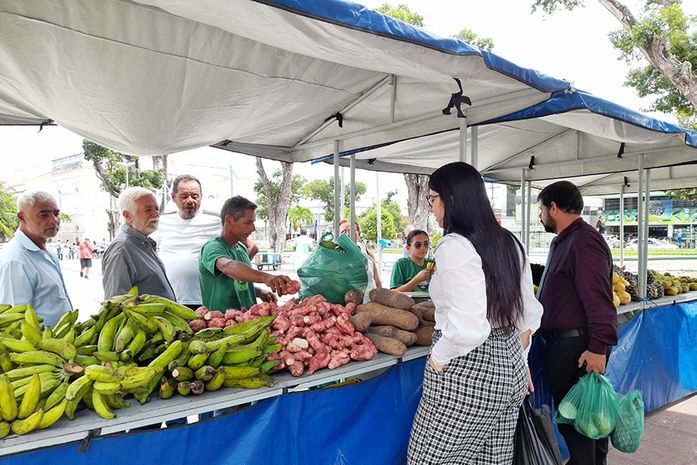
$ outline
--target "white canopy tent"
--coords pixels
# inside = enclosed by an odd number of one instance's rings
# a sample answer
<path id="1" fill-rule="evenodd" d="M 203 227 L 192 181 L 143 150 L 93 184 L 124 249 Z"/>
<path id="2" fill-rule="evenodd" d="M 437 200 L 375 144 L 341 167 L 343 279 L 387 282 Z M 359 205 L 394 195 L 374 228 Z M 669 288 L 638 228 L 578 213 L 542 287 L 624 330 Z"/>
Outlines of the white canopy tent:
<path id="1" fill-rule="evenodd" d="M 452 39 L 443 39 L 344 0 L 291 1 L 203 0 L 193 2 L 174 0 L 101 0 L 0 0 L 0 124 L 35 124 L 52 121 L 111 149 L 137 155 L 172 153 L 210 144 L 236 152 L 287 161 L 305 161 L 333 151 L 338 139 L 342 151 L 433 133 L 452 126 L 455 116 L 441 113 L 459 88 L 454 78 L 461 79 L 465 96 L 470 98 L 469 121 L 475 123 L 508 113 L 547 99 L 551 92 L 569 87 L 566 83 L 514 65 L 501 58 Z"/>

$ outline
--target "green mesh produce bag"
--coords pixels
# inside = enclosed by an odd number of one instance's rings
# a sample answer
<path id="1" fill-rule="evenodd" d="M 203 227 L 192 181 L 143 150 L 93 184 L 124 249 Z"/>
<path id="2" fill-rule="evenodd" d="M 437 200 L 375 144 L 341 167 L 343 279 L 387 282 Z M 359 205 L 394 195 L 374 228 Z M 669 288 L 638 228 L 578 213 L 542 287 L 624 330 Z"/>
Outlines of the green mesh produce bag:
<path id="1" fill-rule="evenodd" d="M 347 235 L 341 233 L 336 242 L 336 248 L 322 246 L 330 242 L 333 237 L 332 233 L 326 233 L 321 237 L 316 249 L 297 271 L 302 286 L 299 295 L 301 299 L 312 295 L 321 294 L 331 303 L 344 304 L 344 294 L 351 289 L 357 289 L 364 293 L 368 283 L 367 260 L 358 247 Z"/>
<path id="2" fill-rule="evenodd" d="M 644 403 L 640 391 L 633 391 L 620 398 L 618 408 L 618 415 L 616 427 L 610 437 L 613 447 L 622 452 L 632 453 L 638 450 L 644 431 Z"/>

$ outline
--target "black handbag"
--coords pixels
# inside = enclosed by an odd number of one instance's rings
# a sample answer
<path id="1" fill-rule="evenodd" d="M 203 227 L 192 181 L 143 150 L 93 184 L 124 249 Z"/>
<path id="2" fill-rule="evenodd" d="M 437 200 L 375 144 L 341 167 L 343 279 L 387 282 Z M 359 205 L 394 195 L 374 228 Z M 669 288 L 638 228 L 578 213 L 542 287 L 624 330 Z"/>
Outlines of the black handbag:
<path id="1" fill-rule="evenodd" d="M 541 409 L 534 409 L 528 396 L 523 403 L 521 407 L 515 433 L 514 454 L 513 465 L 563 465 L 553 428 L 549 406 L 543 405 Z"/>

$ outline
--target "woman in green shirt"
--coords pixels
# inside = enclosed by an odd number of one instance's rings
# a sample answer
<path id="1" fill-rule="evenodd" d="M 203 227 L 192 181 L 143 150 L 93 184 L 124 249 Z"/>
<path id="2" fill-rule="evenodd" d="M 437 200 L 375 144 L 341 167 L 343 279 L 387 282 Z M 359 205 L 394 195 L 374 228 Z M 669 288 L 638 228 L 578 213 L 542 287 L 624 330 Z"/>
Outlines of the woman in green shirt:
<path id="1" fill-rule="evenodd" d="M 426 258 L 429 251 L 429 236 L 425 231 L 416 229 L 410 232 L 406 239 L 407 246 L 410 256 L 401 258 L 396 261 L 392 271 L 391 280 L 391 288 L 401 292 L 428 292 L 428 282 L 433 272 L 433 268 L 428 264 L 433 262 Z"/>

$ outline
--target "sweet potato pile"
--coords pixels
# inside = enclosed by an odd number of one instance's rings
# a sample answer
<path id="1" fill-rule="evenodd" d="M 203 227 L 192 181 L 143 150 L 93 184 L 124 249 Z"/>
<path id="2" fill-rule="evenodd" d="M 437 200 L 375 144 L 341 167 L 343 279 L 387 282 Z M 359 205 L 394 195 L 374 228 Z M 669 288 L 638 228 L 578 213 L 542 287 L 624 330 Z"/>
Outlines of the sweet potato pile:
<path id="1" fill-rule="evenodd" d="M 399 356 L 404 355 L 408 347 L 414 344 L 425 346 L 430 346 L 433 332 L 435 307 L 430 302 L 417 304 L 408 296 L 397 291 L 385 289 L 374 289 L 369 294 L 370 302 L 358 306 L 356 313 L 350 318 L 356 329 L 365 333 L 379 351 L 392 355 Z"/>
<path id="2" fill-rule="evenodd" d="M 311 374 L 322 368 L 333 369 L 346 364 L 352 360 L 370 360 L 378 351 L 370 339 L 356 330 L 349 318 L 355 309 L 355 304 L 340 305 L 328 303 L 322 295 L 316 295 L 308 298 L 299 303 L 292 299 L 279 308 L 274 303 L 256 304 L 262 306 L 267 306 L 269 313 L 278 316 L 271 327 L 272 335 L 276 336 L 276 341 L 283 346 L 281 351 L 269 356 L 269 360 L 280 359 L 281 363 L 277 365 L 276 370 L 287 369 L 293 376 L 300 376 L 305 373 Z"/>

